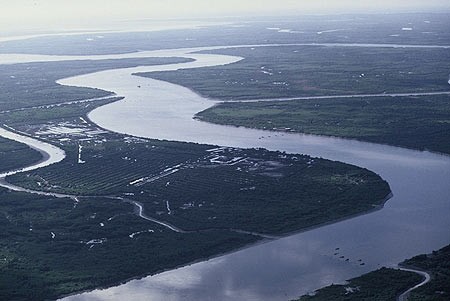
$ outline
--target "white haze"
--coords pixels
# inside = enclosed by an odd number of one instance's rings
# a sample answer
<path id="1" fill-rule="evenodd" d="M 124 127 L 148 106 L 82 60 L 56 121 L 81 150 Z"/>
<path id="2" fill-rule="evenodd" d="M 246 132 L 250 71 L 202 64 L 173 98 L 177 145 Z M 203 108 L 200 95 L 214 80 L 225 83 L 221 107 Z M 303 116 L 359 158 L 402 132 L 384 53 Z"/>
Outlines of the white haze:
<path id="1" fill-rule="evenodd" d="M 363 0 L 227 0 L 89 0 L 0 0 L 0 35 L 13 31 L 65 30 L 87 28 L 103 28 L 111 23 L 125 20 L 146 19 L 174 19 L 213 18 L 231 16 L 261 16 L 284 15 L 347 13 L 372 13 L 376 12 L 389 13 L 397 12 L 450 11 L 450 0 L 379 0 L 375 1 Z"/>

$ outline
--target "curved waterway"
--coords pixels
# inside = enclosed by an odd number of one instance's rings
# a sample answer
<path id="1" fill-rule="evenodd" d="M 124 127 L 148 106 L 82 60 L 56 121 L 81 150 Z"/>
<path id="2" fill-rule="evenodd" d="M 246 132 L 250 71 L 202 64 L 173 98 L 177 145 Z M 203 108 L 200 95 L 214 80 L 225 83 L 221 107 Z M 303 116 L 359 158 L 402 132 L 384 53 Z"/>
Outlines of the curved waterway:
<path id="1" fill-rule="evenodd" d="M 62 161 L 66 156 L 63 150 L 53 145 L 37 139 L 7 129 L 4 124 L 4 127 L 0 127 L 0 136 L 12 140 L 28 145 L 31 148 L 40 152 L 43 158 L 34 164 L 13 170 L 0 173 L 0 186 L 15 191 L 27 192 L 60 197 L 65 197 L 65 195 L 54 193 L 37 192 L 20 187 L 9 183 L 5 181 L 6 177 L 20 172 L 24 172 L 33 170 L 47 166 Z"/>
<path id="2" fill-rule="evenodd" d="M 121 101 L 98 108 L 89 114 L 90 119 L 106 129 L 142 137 L 222 145 L 237 147 L 261 147 L 293 153 L 302 153 L 344 162 L 367 168 L 378 173 L 390 183 L 394 196 L 381 211 L 362 216 L 246 249 L 207 261 L 137 280 L 107 290 L 98 290 L 68 298 L 68 300 L 100 299 L 109 300 L 131 299 L 142 300 L 286 300 L 329 284 L 339 282 L 382 266 L 391 266 L 411 256 L 439 248 L 450 242 L 450 219 L 450 158 L 442 155 L 343 139 L 296 134 L 280 133 L 210 124 L 193 120 L 193 115 L 215 104 L 212 100 L 205 99 L 186 88 L 165 82 L 131 75 L 135 73 L 221 65 L 237 62 L 240 58 L 221 55 L 190 53 L 194 50 L 167 50 L 166 56 L 170 55 L 193 58 L 194 62 L 172 65 L 130 68 L 105 71 L 62 80 L 60 84 L 92 87 L 112 91 L 125 98 Z"/>
<path id="3" fill-rule="evenodd" d="M 300 153 L 345 162 L 367 168 L 378 173 L 389 182 L 394 195 L 382 210 L 245 249 L 206 261 L 148 277 L 104 290 L 98 290 L 65 298 L 64 300 L 287 300 L 321 287 L 359 275 L 382 266 L 393 266 L 406 258 L 440 248 L 450 242 L 450 157 L 442 155 L 350 140 L 301 134 L 281 133 L 210 124 L 193 120 L 193 114 L 215 105 L 215 101 L 205 99 L 183 87 L 165 82 L 136 76 L 132 73 L 171 70 L 221 65 L 237 62 L 242 58 L 229 56 L 191 53 L 196 50 L 207 50 L 208 48 L 145 52 L 147 56 L 173 56 L 195 58 L 194 62 L 178 64 L 110 70 L 59 80 L 60 84 L 100 88 L 124 96 L 123 100 L 97 108 L 89 114 L 89 118 L 99 125 L 110 130 L 142 137 L 213 144 L 237 147 L 260 147 L 292 153 Z M 344 47 L 388 47 L 384 45 L 347 45 Z M 342 45 L 325 45 L 331 47 L 342 47 Z M 102 59 L 99 55 L 90 59 Z M 52 61 L 61 59 L 53 56 Z"/>

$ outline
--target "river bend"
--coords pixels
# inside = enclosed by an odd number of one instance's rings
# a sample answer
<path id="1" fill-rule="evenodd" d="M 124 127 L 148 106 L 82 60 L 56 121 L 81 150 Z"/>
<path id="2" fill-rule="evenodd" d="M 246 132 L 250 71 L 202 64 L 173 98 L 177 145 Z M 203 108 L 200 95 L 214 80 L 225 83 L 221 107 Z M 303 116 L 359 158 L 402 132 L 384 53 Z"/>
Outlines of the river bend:
<path id="1" fill-rule="evenodd" d="M 286 133 L 281 133 L 210 124 L 194 120 L 193 115 L 215 104 L 212 100 L 205 99 L 186 88 L 165 82 L 136 76 L 132 73 L 172 70 L 229 64 L 239 61 L 240 57 L 192 53 L 197 50 L 219 49 L 204 47 L 200 49 L 164 50 L 144 53 L 148 56 L 172 56 L 194 58 L 194 62 L 178 64 L 109 70 L 60 80 L 60 84 L 98 88 L 114 92 L 125 99 L 96 109 L 89 114 L 89 118 L 100 126 L 113 131 L 142 137 L 222 145 L 237 147 L 263 147 L 267 149 L 306 154 L 344 162 L 367 168 L 378 173 L 389 182 L 394 195 L 383 210 L 284 238 L 171 271 L 148 277 L 105 290 L 99 290 L 66 298 L 68 300 L 121 300 L 125 299 L 144 300 L 287 300 L 331 283 L 337 283 L 382 266 L 392 266 L 406 258 L 440 248 L 450 242 L 450 219 L 450 160 L 448 156 L 338 138 Z M 365 44 L 361 45 L 349 44 L 344 47 L 388 47 L 384 45 Z M 69 59 L 52 56 L 52 60 Z M 101 59 L 105 56 L 91 57 L 89 59 Z M 331 47 L 342 47 L 342 45 L 325 45 Z M 131 54 L 127 54 L 116 58 L 127 57 Z M 41 55 L 37 60 L 44 60 Z"/>

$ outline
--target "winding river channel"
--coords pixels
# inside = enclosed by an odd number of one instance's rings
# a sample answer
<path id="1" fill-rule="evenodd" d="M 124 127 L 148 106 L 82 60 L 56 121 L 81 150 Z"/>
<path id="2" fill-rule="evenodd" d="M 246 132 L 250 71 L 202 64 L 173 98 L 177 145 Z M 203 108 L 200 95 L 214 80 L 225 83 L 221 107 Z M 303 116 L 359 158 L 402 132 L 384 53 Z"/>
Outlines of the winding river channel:
<path id="1" fill-rule="evenodd" d="M 156 275 L 147 277 L 104 290 L 98 290 L 69 297 L 63 300 L 288 300 L 332 283 L 337 283 L 383 266 L 393 266 L 408 257 L 438 249 L 450 242 L 450 157 L 433 153 L 330 137 L 265 131 L 204 123 L 191 118 L 198 112 L 215 105 L 217 101 L 206 99 L 186 88 L 165 82 L 137 76 L 133 73 L 223 65 L 238 62 L 242 58 L 222 55 L 192 53 L 200 50 L 217 49 L 222 47 L 151 51 L 133 54 L 85 57 L 91 59 L 140 57 L 181 57 L 194 58 L 193 62 L 178 64 L 109 70 L 60 80 L 59 84 L 97 88 L 110 91 L 126 98 L 120 101 L 97 108 L 87 116 L 94 122 L 107 130 L 143 137 L 247 148 L 260 147 L 292 153 L 300 153 L 344 162 L 367 168 L 379 174 L 389 182 L 394 196 L 390 199 L 382 210 L 251 247 L 229 254 Z M 63 56 L 26 56 L 0 55 L 0 63 L 14 63 L 20 61 L 51 61 L 86 58 Z M 374 44 L 326 44 L 327 47 L 430 47 L 449 48 L 447 46 L 378 45 Z"/>

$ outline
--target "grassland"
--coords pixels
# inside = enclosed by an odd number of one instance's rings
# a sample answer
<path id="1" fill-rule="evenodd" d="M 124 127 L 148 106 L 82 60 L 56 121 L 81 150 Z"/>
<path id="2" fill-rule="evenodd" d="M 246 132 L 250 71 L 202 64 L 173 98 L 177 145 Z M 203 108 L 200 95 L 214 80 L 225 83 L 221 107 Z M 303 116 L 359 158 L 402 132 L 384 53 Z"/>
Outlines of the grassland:
<path id="1" fill-rule="evenodd" d="M 222 124 L 229 124 L 254 128 L 305 133 L 355 139 L 377 143 L 393 145 L 422 150 L 427 150 L 450 154 L 450 96 L 446 95 L 438 96 L 404 97 L 385 97 L 340 99 L 300 100 L 282 102 L 224 103 L 202 112 L 197 116 L 202 120 Z"/>
<path id="2" fill-rule="evenodd" d="M 415 273 L 389 268 L 382 268 L 353 279 L 348 280 L 348 283 L 341 285 L 333 285 L 317 290 L 314 294 L 302 296 L 298 301 L 344 300 L 348 301 L 357 300 L 373 301 L 380 300 L 395 300 L 399 295 L 423 280 L 421 276 Z M 408 299 L 411 301 L 440 301 L 449 300 L 450 292 L 450 263 L 449 259 L 450 251 L 450 245 L 437 251 L 433 251 L 432 254 L 423 254 L 404 261 L 401 265 L 404 266 L 424 270 L 431 274 L 432 280 L 424 285 L 412 291 Z"/>

